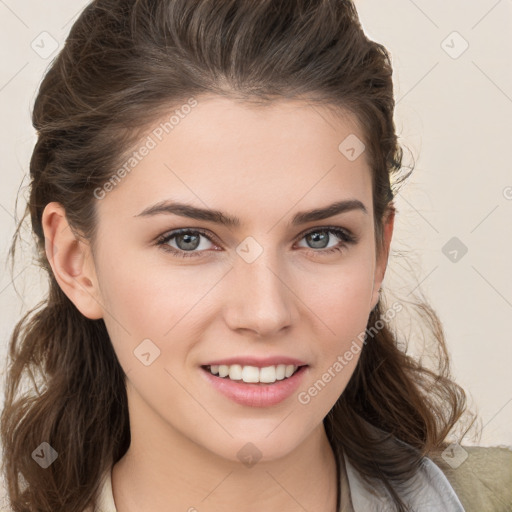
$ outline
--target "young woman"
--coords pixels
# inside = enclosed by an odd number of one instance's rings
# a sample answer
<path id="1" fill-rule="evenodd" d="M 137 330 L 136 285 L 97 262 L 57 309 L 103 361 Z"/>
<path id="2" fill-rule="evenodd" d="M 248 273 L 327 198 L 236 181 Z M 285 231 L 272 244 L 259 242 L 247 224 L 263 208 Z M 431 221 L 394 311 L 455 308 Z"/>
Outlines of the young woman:
<path id="1" fill-rule="evenodd" d="M 446 438 L 465 410 L 465 392 L 450 379 L 447 351 L 437 316 L 426 303 L 418 304 L 437 342 L 439 367 L 436 373 L 407 356 L 390 322 L 406 311 L 401 302 L 386 303 L 381 293 L 395 218 L 393 199 L 399 182 L 402 156 L 393 121 L 394 106 L 391 63 L 386 49 L 364 36 L 354 5 L 346 0 L 98 0 L 91 3 L 75 23 L 64 47 L 44 78 L 34 106 L 33 123 L 39 136 L 31 160 L 31 194 L 27 209 L 49 283 L 48 298 L 19 322 L 12 336 L 1 429 L 6 487 L 13 510 L 137 512 L 244 510 L 250 511 L 460 511 L 464 510 L 450 483 L 428 455 L 447 446 Z"/>

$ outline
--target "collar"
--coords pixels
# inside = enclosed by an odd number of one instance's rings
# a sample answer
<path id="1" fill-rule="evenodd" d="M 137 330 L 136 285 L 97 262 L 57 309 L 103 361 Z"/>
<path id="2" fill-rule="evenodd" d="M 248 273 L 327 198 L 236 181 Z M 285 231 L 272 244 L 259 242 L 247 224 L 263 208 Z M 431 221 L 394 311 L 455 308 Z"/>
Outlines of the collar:
<path id="1" fill-rule="evenodd" d="M 438 466 L 430 458 L 424 457 L 420 469 L 409 484 L 405 492 L 399 493 L 411 510 L 419 512 L 466 512 L 446 477 Z M 346 457 L 342 455 L 340 462 L 340 489 L 349 489 L 348 493 L 342 493 L 341 502 L 339 512 L 381 512 L 395 510 L 390 494 L 381 482 L 377 482 L 371 486 L 367 483 Z M 111 474 L 111 468 L 103 475 L 98 502 L 94 512 L 117 512 L 113 496 Z"/>

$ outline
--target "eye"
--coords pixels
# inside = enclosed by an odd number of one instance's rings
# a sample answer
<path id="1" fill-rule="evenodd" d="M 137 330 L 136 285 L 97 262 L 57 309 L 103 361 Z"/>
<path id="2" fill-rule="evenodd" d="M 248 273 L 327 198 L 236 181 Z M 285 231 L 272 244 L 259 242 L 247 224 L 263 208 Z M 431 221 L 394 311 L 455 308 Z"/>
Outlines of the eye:
<path id="1" fill-rule="evenodd" d="M 201 237 L 212 243 L 212 237 L 202 230 L 185 228 L 172 231 L 163 235 L 157 239 L 156 245 L 178 257 L 194 257 L 201 256 L 208 248 L 201 244 Z M 357 242 L 357 238 L 347 230 L 338 227 L 330 226 L 315 228 L 301 235 L 299 240 L 305 239 L 313 246 L 308 248 L 314 253 L 329 254 L 341 251 L 349 245 Z M 331 234 L 342 241 L 332 247 L 325 246 L 331 239 Z M 176 246 L 171 245 L 171 242 L 175 242 Z"/>
<path id="2" fill-rule="evenodd" d="M 194 251 L 197 248 L 205 249 L 205 247 L 201 247 L 201 236 L 211 242 L 211 238 L 202 230 L 180 229 L 161 236 L 157 241 L 157 245 L 162 247 L 162 249 L 170 252 L 179 257 L 190 257 L 201 256 L 200 252 Z M 175 241 L 177 247 L 173 247 L 169 244 L 171 241 Z"/>
<path id="3" fill-rule="evenodd" d="M 330 254 L 341 251 L 346 248 L 350 244 L 354 244 L 357 242 L 357 238 L 353 234 L 346 230 L 338 227 L 330 226 L 325 226 L 327 227 L 315 228 L 301 235 L 301 239 L 305 239 L 312 245 L 311 249 L 324 249 L 319 251 L 312 251 L 315 253 L 326 254 Z M 329 246 L 325 244 L 331 241 L 331 235 L 333 235 L 342 241 L 334 246 L 329 247 Z"/>

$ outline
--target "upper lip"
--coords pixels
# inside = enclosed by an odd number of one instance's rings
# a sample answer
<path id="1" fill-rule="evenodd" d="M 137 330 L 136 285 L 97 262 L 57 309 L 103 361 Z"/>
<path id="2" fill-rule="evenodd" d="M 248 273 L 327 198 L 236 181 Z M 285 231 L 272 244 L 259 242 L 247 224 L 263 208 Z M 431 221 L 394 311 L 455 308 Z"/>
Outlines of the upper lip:
<path id="1" fill-rule="evenodd" d="M 275 366 L 281 364 L 299 366 L 305 366 L 308 364 L 293 357 L 283 356 L 274 356 L 261 358 L 254 356 L 245 356 L 241 357 L 234 357 L 216 360 L 207 363 L 202 366 L 225 365 L 229 366 L 237 364 L 244 366 L 252 366 L 260 368 L 271 366 Z"/>

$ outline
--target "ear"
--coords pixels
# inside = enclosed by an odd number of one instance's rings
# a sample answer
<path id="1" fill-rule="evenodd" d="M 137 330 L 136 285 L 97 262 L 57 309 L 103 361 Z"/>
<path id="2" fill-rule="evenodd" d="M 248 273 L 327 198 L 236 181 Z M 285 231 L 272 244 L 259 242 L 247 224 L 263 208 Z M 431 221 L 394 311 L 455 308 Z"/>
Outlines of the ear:
<path id="1" fill-rule="evenodd" d="M 42 217 L 42 223 L 45 239 L 45 248 L 47 257 L 59 286 L 62 290 L 84 316 L 90 319 L 98 319 L 103 317 L 103 309 L 100 302 L 100 296 L 94 264 L 89 245 L 76 236 L 68 223 L 65 210 L 59 203 L 51 202 L 45 206 Z"/>
<path id="2" fill-rule="evenodd" d="M 380 254 L 378 254 L 375 270 L 371 302 L 371 309 L 375 308 L 379 300 L 379 293 L 385 274 L 387 266 L 391 240 L 393 232 L 395 213 L 395 209 L 393 205 L 390 205 L 383 219 L 383 239 Z"/>

